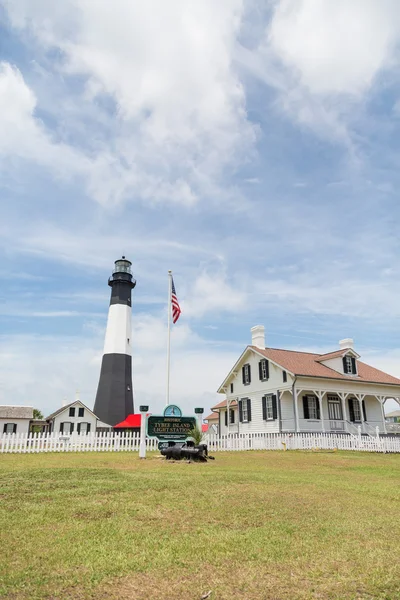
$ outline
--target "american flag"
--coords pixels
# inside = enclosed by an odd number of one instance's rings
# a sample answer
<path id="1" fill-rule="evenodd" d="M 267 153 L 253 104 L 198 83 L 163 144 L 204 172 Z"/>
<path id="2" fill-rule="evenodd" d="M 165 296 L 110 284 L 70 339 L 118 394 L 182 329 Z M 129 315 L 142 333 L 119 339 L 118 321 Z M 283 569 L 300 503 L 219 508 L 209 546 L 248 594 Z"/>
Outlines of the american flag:
<path id="1" fill-rule="evenodd" d="M 173 278 L 171 276 L 172 283 L 171 294 L 172 316 L 172 320 L 174 324 L 176 323 L 179 318 L 181 311 L 180 306 L 178 301 L 174 284 Z"/>

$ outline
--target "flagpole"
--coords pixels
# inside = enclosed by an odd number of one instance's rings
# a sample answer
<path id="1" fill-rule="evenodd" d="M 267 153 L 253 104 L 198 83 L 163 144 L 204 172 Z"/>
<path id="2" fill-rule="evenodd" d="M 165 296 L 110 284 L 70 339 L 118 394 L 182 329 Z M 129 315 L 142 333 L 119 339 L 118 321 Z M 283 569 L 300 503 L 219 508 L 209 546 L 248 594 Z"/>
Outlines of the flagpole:
<path id="1" fill-rule="evenodd" d="M 171 318 L 172 308 L 171 304 L 172 296 L 172 272 L 170 269 L 168 272 L 168 280 L 169 278 L 168 287 L 169 288 L 168 295 L 168 319 L 167 342 L 167 372 L 166 395 L 166 406 L 170 405 L 169 404 L 169 398 L 170 376 L 170 344 L 171 322 Z"/>

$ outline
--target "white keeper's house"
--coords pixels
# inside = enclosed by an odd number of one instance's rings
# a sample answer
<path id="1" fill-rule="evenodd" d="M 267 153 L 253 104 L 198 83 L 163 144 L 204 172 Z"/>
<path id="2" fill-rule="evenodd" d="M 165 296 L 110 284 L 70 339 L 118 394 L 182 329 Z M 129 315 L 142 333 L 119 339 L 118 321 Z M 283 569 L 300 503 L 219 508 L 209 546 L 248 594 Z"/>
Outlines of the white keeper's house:
<path id="1" fill-rule="evenodd" d="M 339 342 L 339 349 L 323 354 L 277 349 L 265 347 L 265 334 L 263 325 L 252 327 L 252 344 L 246 348 L 217 391 L 225 395 L 225 399 L 211 409 L 219 415 L 219 431 L 221 435 L 256 432 L 294 432 L 359 433 L 359 426 L 364 434 L 375 435 L 378 426 L 380 433 L 387 433 L 383 405 L 388 398 L 394 399 L 400 404 L 400 380 L 360 361 L 360 357 L 354 349 L 353 339 L 346 339 Z"/>
<path id="2" fill-rule="evenodd" d="M 82 434 L 95 433 L 99 420 L 97 416 L 86 406 L 78 399 L 76 401 L 62 407 L 47 417 L 46 420 L 48 424 L 48 431 L 51 433 L 60 433 L 66 435 L 70 435 L 74 433 Z"/>

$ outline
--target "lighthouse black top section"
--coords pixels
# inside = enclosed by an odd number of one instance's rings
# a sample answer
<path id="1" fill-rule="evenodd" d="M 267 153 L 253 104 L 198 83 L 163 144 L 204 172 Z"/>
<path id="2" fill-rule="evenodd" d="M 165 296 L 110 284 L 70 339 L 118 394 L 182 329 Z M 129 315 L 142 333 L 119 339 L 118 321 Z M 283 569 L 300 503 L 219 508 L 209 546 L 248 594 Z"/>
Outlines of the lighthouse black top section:
<path id="1" fill-rule="evenodd" d="M 116 261 L 114 271 L 111 277 L 109 278 L 108 283 L 112 288 L 110 301 L 110 305 L 117 304 L 121 304 L 131 306 L 131 290 L 135 287 L 136 283 L 135 279 L 133 279 L 131 271 L 131 262 L 124 257 Z"/>

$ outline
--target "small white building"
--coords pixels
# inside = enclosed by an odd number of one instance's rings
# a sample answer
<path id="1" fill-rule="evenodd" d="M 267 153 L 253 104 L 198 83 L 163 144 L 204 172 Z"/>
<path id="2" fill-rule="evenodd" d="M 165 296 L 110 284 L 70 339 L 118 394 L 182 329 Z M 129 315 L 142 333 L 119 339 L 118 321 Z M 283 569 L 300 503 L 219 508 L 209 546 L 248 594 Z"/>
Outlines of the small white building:
<path id="1" fill-rule="evenodd" d="M 23 406 L 2 405 L 0 408 L 0 435 L 7 434 L 27 434 L 29 431 L 30 423 L 33 418 L 33 407 Z"/>
<path id="2" fill-rule="evenodd" d="M 251 328 L 252 344 L 246 348 L 228 374 L 218 390 L 226 398 L 211 410 L 219 415 L 219 433 L 223 435 L 256 432 L 316 432 L 357 433 L 360 426 L 363 433 L 375 435 L 377 426 L 382 434 L 387 432 L 383 405 L 388 398 L 395 399 L 400 405 L 400 380 L 360 361 L 360 356 L 354 349 L 353 339 L 346 339 L 339 342 L 339 349 L 326 354 L 321 354 L 265 347 L 265 334 L 263 325 Z"/>
<path id="3" fill-rule="evenodd" d="M 61 433 L 66 435 L 74 433 L 82 434 L 87 433 L 96 432 L 97 424 L 99 420 L 94 413 L 79 400 L 77 400 L 67 405 L 62 407 L 47 417 L 46 420 L 49 425 L 49 432 Z"/>

